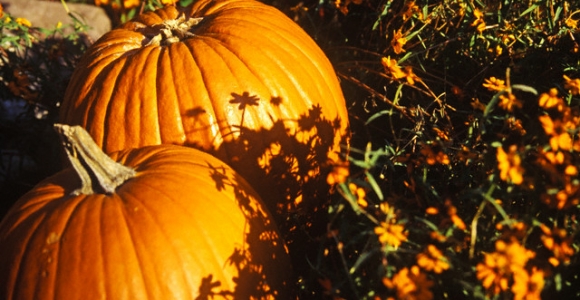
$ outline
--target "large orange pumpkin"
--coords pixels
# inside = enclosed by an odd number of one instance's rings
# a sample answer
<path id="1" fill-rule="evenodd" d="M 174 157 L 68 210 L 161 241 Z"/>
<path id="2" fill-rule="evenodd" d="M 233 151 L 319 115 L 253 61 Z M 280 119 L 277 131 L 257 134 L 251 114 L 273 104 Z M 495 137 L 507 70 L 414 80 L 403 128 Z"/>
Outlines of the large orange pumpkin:
<path id="1" fill-rule="evenodd" d="M 47 179 L 21 198 L 0 223 L 0 299 L 208 299 L 220 296 L 237 299 L 288 299 L 290 266 L 288 258 L 273 222 L 252 188 L 227 165 L 210 155 L 194 149 L 171 145 L 153 146 L 113 153 L 111 160 L 93 144 L 86 142 L 90 136 L 80 128 L 63 126 L 61 130 L 65 137 L 74 166 Z"/>
<path id="2" fill-rule="evenodd" d="M 277 155 L 283 142 L 275 138 L 266 140 L 257 139 L 258 146 L 274 152 L 263 157 L 245 153 L 248 147 L 235 142 L 242 135 L 283 127 L 275 132 L 281 140 L 292 135 L 301 143 L 317 147 L 316 151 L 333 159 L 338 157 L 341 140 L 347 135 L 348 119 L 345 103 L 337 77 L 328 59 L 312 39 L 296 24 L 277 9 L 253 0 L 201 0 L 186 9 L 170 6 L 141 15 L 106 34 L 91 47 L 80 61 L 73 75 L 62 104 L 60 122 L 83 126 L 106 152 L 157 144 L 176 144 L 192 146 L 209 151 L 227 163 L 243 160 L 259 161 L 266 168 L 272 155 Z M 331 125 L 328 130 L 321 130 L 313 125 L 317 122 L 325 122 Z"/>

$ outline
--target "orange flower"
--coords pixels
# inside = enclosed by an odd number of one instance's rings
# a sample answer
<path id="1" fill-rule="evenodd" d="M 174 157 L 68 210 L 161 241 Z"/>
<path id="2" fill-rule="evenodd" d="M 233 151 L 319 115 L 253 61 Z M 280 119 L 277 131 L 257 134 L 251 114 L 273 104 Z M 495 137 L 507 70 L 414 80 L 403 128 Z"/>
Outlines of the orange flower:
<path id="1" fill-rule="evenodd" d="M 327 183 L 330 185 L 338 184 L 346 182 L 347 179 L 349 175 L 349 164 L 348 162 L 344 162 L 334 166 L 331 172 L 328 174 L 327 179 Z"/>
<path id="2" fill-rule="evenodd" d="M 419 19 L 423 19 L 423 15 L 420 8 L 416 5 L 414 0 L 410 0 L 412 1 L 406 1 L 405 4 L 404 8 L 401 14 L 401 15 L 404 21 L 410 18 L 416 13 L 418 14 Z"/>
<path id="3" fill-rule="evenodd" d="M 179 0 L 161 0 L 161 3 L 164 5 L 168 5 L 176 3 Z"/>
<path id="4" fill-rule="evenodd" d="M 418 266 L 413 266 L 410 268 L 404 268 L 394 275 L 392 279 L 384 278 L 383 281 L 384 285 L 390 289 L 395 289 L 397 293 L 397 299 L 428 300 L 433 299 L 433 294 L 430 290 L 434 283 L 428 279 L 425 273 L 422 273 Z"/>
<path id="5" fill-rule="evenodd" d="M 576 95 L 580 94 L 580 79 L 570 79 L 568 76 L 564 75 L 563 76 L 563 77 L 565 81 L 564 87 L 569 90 L 572 95 Z"/>
<path id="6" fill-rule="evenodd" d="M 512 287 L 512 291 L 514 294 L 514 300 L 540 300 L 541 298 L 540 294 L 544 286 L 544 272 L 534 267 L 529 274 L 525 269 L 514 271 L 514 282 Z"/>
<path id="7" fill-rule="evenodd" d="M 489 90 L 492 91 L 502 91 L 506 89 L 505 81 L 500 79 L 498 79 L 495 77 L 490 77 L 489 79 L 485 79 L 483 85 L 485 87 Z"/>
<path id="8" fill-rule="evenodd" d="M 433 147 L 430 145 L 424 145 L 426 146 L 421 149 L 421 154 L 425 157 L 425 161 L 430 165 L 434 165 L 438 163 L 441 164 L 448 165 L 450 162 L 448 155 L 441 151 L 437 151 L 437 153 L 433 152 Z"/>
<path id="9" fill-rule="evenodd" d="M 406 77 L 407 75 L 398 65 L 396 60 L 389 57 L 383 57 L 381 61 L 381 62 L 385 69 L 387 73 L 391 74 L 395 79 L 401 79 Z"/>
<path id="10" fill-rule="evenodd" d="M 393 37 L 391 41 L 391 46 L 392 46 L 395 53 L 395 54 L 399 54 L 406 51 L 402 47 L 406 44 L 407 40 L 403 35 L 400 28 L 398 31 L 397 31 L 393 32 Z"/>
<path id="11" fill-rule="evenodd" d="M 513 111 L 514 106 L 515 107 L 520 108 L 522 107 L 522 102 L 517 99 L 513 93 L 507 93 L 499 95 L 499 99 L 500 101 L 498 105 L 502 108 L 509 112 Z"/>
<path id="12" fill-rule="evenodd" d="M 95 0 L 94 2 L 96 6 L 104 6 L 109 4 L 110 0 Z"/>
<path id="13" fill-rule="evenodd" d="M 510 181 L 515 184 L 521 184 L 523 181 L 523 175 L 524 171 L 520 164 L 521 164 L 521 160 L 520 156 L 516 153 L 517 149 L 516 145 L 511 145 L 508 153 L 505 152 L 502 147 L 498 147 L 497 156 L 498 163 L 498 167 L 500 171 L 500 178 L 505 181 Z"/>
<path id="14" fill-rule="evenodd" d="M 357 204 L 363 208 L 365 208 L 369 205 L 366 199 L 366 194 L 365 190 L 361 187 L 359 187 L 355 184 L 350 182 L 349 187 L 349 188 L 352 194 L 356 196 L 357 200 Z"/>
<path id="15" fill-rule="evenodd" d="M 572 149 L 573 145 L 573 141 L 570 135 L 566 130 L 563 125 L 561 121 L 557 120 L 554 122 L 549 115 L 541 115 L 539 119 L 546 134 L 551 136 L 550 141 L 550 145 L 553 151 L 557 151 L 560 149 L 564 150 L 568 150 Z"/>
<path id="16" fill-rule="evenodd" d="M 579 194 L 580 187 L 579 185 L 570 181 L 570 179 L 566 179 L 565 187 L 554 194 L 543 194 L 542 197 L 543 202 L 550 206 L 550 207 L 562 210 L 577 206 L 580 202 L 580 192 Z"/>
<path id="17" fill-rule="evenodd" d="M 484 111 L 486 107 L 486 105 L 481 102 L 480 102 L 478 98 L 473 98 L 471 104 L 472 108 L 477 110 Z"/>
<path id="18" fill-rule="evenodd" d="M 447 207 L 447 212 L 452 222 L 455 226 L 461 230 L 465 230 L 466 226 L 462 219 L 457 215 L 457 209 L 452 203 L 450 199 L 446 199 L 445 204 Z"/>
<path id="19" fill-rule="evenodd" d="M 539 98 L 539 103 L 540 107 L 547 109 L 555 107 L 558 107 L 558 110 L 562 110 L 563 103 L 562 99 L 558 96 L 558 90 L 554 88 L 551 88 L 548 93 L 542 93 Z"/>
<path id="20" fill-rule="evenodd" d="M 523 270 L 529 259 L 534 257 L 535 253 L 520 245 L 516 240 L 512 240 L 509 244 L 502 240 L 498 240 L 495 245 L 496 251 L 485 255 L 483 263 L 479 263 L 476 267 L 477 272 L 476 277 L 481 281 L 484 288 L 491 294 L 496 295 L 508 289 L 510 277 L 516 272 Z"/>
<path id="21" fill-rule="evenodd" d="M 473 12 L 475 19 L 472 23 L 471 25 L 472 27 L 476 27 L 476 30 L 480 33 L 481 33 L 485 30 L 486 26 L 486 24 L 483 18 L 485 16 L 484 15 L 477 7 Z"/>
<path id="22" fill-rule="evenodd" d="M 541 223 L 540 227 L 544 234 L 540 237 L 545 247 L 553 253 L 553 257 L 549 260 L 552 265 L 557 266 L 561 263 L 568 264 L 570 261 L 571 256 L 575 255 L 575 251 L 572 245 L 573 241 L 572 237 L 568 236 L 566 230 L 561 228 L 555 228 L 551 230 L 545 225 Z"/>
<path id="23" fill-rule="evenodd" d="M 449 269 L 450 265 L 439 249 L 433 245 L 429 244 L 424 252 L 418 254 L 416 258 L 419 266 L 427 271 L 432 271 L 438 274 L 445 270 Z"/>
<path id="24" fill-rule="evenodd" d="M 379 240 L 382 245 L 388 245 L 397 248 L 405 241 L 407 240 L 407 234 L 403 225 L 399 224 L 394 224 L 385 222 L 381 222 L 380 226 L 375 227 L 374 231 L 376 235 L 378 235 Z"/>

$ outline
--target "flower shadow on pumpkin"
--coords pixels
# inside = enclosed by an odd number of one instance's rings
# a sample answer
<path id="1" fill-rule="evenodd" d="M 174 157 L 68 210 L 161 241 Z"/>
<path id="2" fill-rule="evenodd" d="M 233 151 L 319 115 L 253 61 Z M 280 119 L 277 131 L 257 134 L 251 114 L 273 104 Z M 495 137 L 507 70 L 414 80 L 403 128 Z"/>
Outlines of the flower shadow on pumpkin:
<path id="1" fill-rule="evenodd" d="M 348 121 L 337 118 L 330 120 L 325 117 L 324 107 L 313 105 L 296 119 L 277 119 L 268 114 L 271 123 L 271 127 L 252 128 L 245 124 L 245 116 L 264 105 L 277 106 L 290 104 L 280 97 L 273 97 L 267 102 L 248 92 L 231 93 L 232 98 L 228 103 L 241 114 L 240 124 L 228 126 L 226 131 L 230 132 L 219 146 L 212 149 L 206 149 L 195 144 L 186 144 L 188 146 L 201 149 L 210 153 L 227 163 L 247 181 L 258 193 L 272 213 L 290 253 L 292 264 L 300 275 L 309 269 L 308 258 L 317 255 L 317 238 L 326 232 L 329 187 L 326 182 L 326 177 L 332 166 L 332 162 L 338 159 L 344 153 L 349 137 L 344 125 Z M 189 114 L 183 117 L 203 118 L 204 111 L 196 110 L 197 114 Z"/>
<path id="2" fill-rule="evenodd" d="M 218 296 L 228 299 L 290 299 L 292 287 L 289 274 L 292 272 L 286 251 L 276 226 L 270 215 L 265 208 L 257 203 L 255 198 L 248 194 L 242 186 L 247 186 L 245 180 L 237 174 L 230 172 L 224 167 L 217 167 L 207 164 L 210 171 L 209 177 L 215 181 L 217 190 L 232 189 L 239 206 L 246 219 L 244 244 L 234 248 L 232 253 L 228 259 L 226 265 L 234 267 L 238 275 L 233 278 L 234 290 L 223 289 L 221 281 L 215 279 L 212 273 L 203 277 L 196 300 L 213 299 Z M 281 270 L 280 266 L 288 266 L 288 270 Z"/>

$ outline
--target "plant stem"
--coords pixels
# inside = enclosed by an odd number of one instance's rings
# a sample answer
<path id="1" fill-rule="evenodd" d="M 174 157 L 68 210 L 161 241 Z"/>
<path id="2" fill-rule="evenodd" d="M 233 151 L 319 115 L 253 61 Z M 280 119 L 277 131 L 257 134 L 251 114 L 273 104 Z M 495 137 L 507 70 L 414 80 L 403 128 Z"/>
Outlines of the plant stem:
<path id="1" fill-rule="evenodd" d="M 54 126 L 60 137 L 68 159 L 81 180 L 82 186 L 78 189 L 72 192 L 73 195 L 83 194 L 87 195 L 99 193 L 102 194 L 111 194 L 115 192 L 115 189 L 126 181 L 135 176 L 135 170 L 118 163 L 105 154 L 93 140 L 87 131 L 83 128 L 79 126 L 71 126 L 63 124 L 55 124 Z"/>

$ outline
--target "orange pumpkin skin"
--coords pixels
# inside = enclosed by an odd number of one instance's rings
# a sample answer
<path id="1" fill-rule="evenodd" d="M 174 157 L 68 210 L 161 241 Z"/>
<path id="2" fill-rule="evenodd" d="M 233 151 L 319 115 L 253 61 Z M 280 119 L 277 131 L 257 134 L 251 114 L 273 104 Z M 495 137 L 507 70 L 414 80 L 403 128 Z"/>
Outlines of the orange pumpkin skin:
<path id="1" fill-rule="evenodd" d="M 285 299 L 290 275 L 289 261 L 276 229 L 258 197 L 248 184 L 225 164 L 214 157 L 193 149 L 169 145 L 162 145 L 112 154 L 113 159 L 136 170 L 136 176 L 118 187 L 113 194 L 69 195 L 79 184 L 80 180 L 73 169 L 68 169 L 45 180 L 21 198 L 0 223 L 0 299 L 207 299 L 219 294 L 238 299 Z"/>
<path id="2" fill-rule="evenodd" d="M 296 137 L 302 143 L 309 143 L 314 137 L 324 146 L 317 150 L 332 159 L 337 159 L 341 144 L 347 135 L 348 119 L 344 98 L 334 70 L 328 59 L 312 39 L 297 25 L 277 9 L 252 0 L 202 0 L 185 9 L 169 6 L 159 10 L 141 15 L 106 34 L 91 47 L 80 61 L 67 90 L 61 109 L 60 123 L 83 126 L 107 153 L 119 150 L 157 144 L 175 144 L 193 146 L 210 152 L 227 163 L 246 159 L 238 144 L 232 143 L 246 131 L 270 130 L 278 123 L 285 125 L 282 134 Z M 188 18 L 203 17 L 201 21 L 190 30 L 189 36 L 172 43 L 160 44 L 155 42 L 154 37 L 164 22 L 177 19 L 183 13 Z M 299 123 L 299 119 L 306 116 L 333 124 L 332 130 L 318 131 Z M 265 149 L 271 146 L 270 141 L 263 141 Z M 250 155 L 248 159 L 255 161 L 257 157 Z"/>

